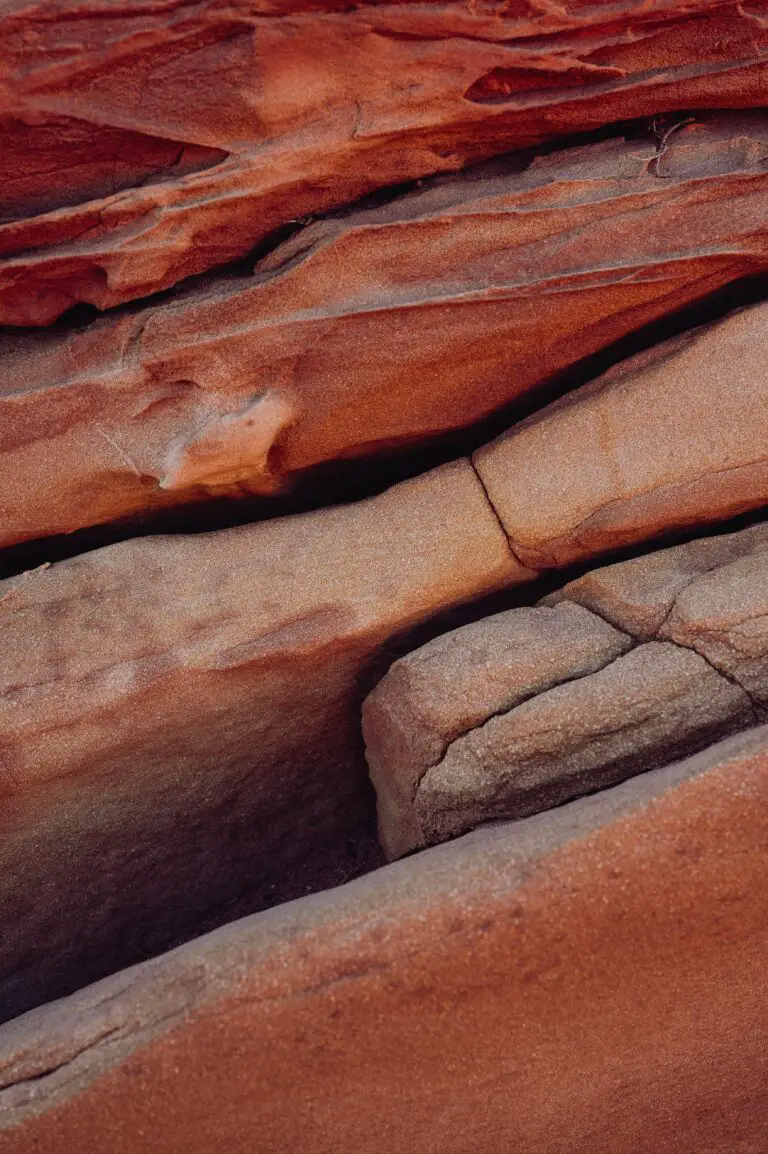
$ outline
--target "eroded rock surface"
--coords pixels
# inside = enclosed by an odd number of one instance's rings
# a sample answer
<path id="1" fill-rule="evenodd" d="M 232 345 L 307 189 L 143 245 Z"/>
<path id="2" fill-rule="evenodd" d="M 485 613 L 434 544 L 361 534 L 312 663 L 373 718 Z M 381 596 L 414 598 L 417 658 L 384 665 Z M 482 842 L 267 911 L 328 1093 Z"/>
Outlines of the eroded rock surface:
<path id="1" fill-rule="evenodd" d="M 739 4 L 708 0 L 583 3 L 571 0 L 561 5 L 442 2 L 341 5 L 335 3 L 169 2 L 128 6 L 106 0 L 7 0 L 0 14 L 0 135 L 4 164 L 0 233 L 0 324 L 47 324 L 78 301 L 107 307 L 154 292 L 244 253 L 281 225 L 378 189 L 552 137 L 630 118 L 683 109 L 763 105 L 768 9 L 762 0 Z"/>
<path id="2" fill-rule="evenodd" d="M 517 555 L 528 565 L 540 568 L 557 567 L 670 531 L 728 518 L 768 503 L 768 306 L 760 304 L 690 332 L 622 362 L 597 379 L 538 412 L 474 455 L 474 463 Z"/>
<path id="3" fill-rule="evenodd" d="M 0 1154 L 617 1154 L 766 1154 L 765 898 L 767 873 L 768 693 L 768 523 L 600 568 L 541 598 L 559 567 L 768 506 L 768 304 L 752 306 L 768 271 L 768 0 L 384 0 L 8 0 L 0 5 L 0 542 L 4 572 L 27 571 L 0 586 L 0 1022 L 0 1079 Z M 688 326 L 688 330 L 575 389 L 599 365 Z M 55 558 L 134 532 L 137 538 L 52 565 Z M 250 517 L 268 519 L 228 532 L 202 532 Z M 142 537 L 161 524 L 197 535 Z"/>
<path id="4" fill-rule="evenodd" d="M 518 823 L 482 830 L 383 869 L 340 889 L 249 918 L 6 1025 L 0 1032 L 0 1153 L 71 1154 L 75 1150 L 135 1154 L 137 1140 L 157 1154 L 208 1154 L 215 1148 L 245 1154 L 311 1150 L 323 1154 L 381 1154 L 382 1148 L 438 1154 L 585 1154 L 701 1154 L 757 1154 L 763 1147 L 768 1065 L 765 977 L 765 895 L 768 881 L 768 736 L 765 728 L 736 737 L 687 761 Z M 621 1122 L 606 1103 L 621 1102 Z"/>
<path id="5" fill-rule="evenodd" d="M 397 661 L 363 705 L 363 723 L 367 756 L 377 794 L 381 841 L 390 857 L 455 836 L 487 820 L 522 817 L 659 765 L 754 723 L 768 707 L 768 526 L 759 525 L 738 533 L 696 542 L 595 571 L 561 590 L 536 609 L 515 609 L 441 636 Z"/>
<path id="6" fill-rule="evenodd" d="M 0 343 L 0 461 L 4 474 L 0 544 L 9 544 L 210 496 L 268 493 L 309 467 L 415 443 L 474 423 L 582 357 L 745 274 L 768 268 L 768 113 L 687 122 L 665 140 L 617 138 L 528 160 L 512 156 L 492 169 L 447 179 L 378 208 L 356 210 L 305 229 L 262 262 L 253 277 L 216 280 L 167 302 L 124 313 L 73 331 L 7 336 Z M 536 565 L 558 563 L 625 538 L 704 515 L 724 515 L 767 499 L 765 312 L 759 310 L 660 351 L 618 370 L 616 383 L 600 382 L 476 459 L 512 540 Z M 581 549 L 572 542 L 578 518 Z M 684 439 L 687 450 L 669 454 Z"/>
<path id="7" fill-rule="evenodd" d="M 469 462 L 457 462 L 366 502 L 221 533 L 139 539 L 88 554 L 0 585 L 0 794 L 0 1013 L 5 1017 L 173 943 L 209 922 L 338 882 L 375 859 L 372 812 L 359 729 L 359 706 L 375 666 L 397 634 L 456 604 L 534 576 L 515 561 Z"/>

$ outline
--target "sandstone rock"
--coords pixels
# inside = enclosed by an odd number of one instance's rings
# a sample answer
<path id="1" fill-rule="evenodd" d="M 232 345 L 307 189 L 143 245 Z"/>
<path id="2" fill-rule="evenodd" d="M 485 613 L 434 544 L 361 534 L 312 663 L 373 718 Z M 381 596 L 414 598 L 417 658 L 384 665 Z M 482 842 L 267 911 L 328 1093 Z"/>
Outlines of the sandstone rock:
<path id="1" fill-rule="evenodd" d="M 376 790 L 381 842 L 391 858 L 424 843 L 414 804 L 419 786 L 429 768 L 442 761 L 451 743 L 497 714 L 508 711 L 527 699 L 574 677 L 582 677 L 605 666 L 630 648 L 632 640 L 583 608 L 565 602 L 555 608 L 517 609 L 494 615 L 442 635 L 396 662 L 364 703 L 362 719 L 369 768 Z"/>
<path id="2" fill-rule="evenodd" d="M 551 606 L 566 600 L 590 609 L 615 626 L 644 641 L 657 637 L 673 610 L 677 597 L 688 586 L 704 575 L 746 557 L 757 556 L 768 551 L 768 523 L 758 523 L 741 531 L 693 540 L 678 546 L 656 551 L 628 561 L 596 568 L 543 599 L 541 604 Z"/>
<path id="3" fill-rule="evenodd" d="M 5 162 L 0 223 L 0 324 L 46 324 L 78 301 L 104 308 L 154 292 L 244 253 L 277 227 L 374 190 L 568 132 L 677 109 L 747 107 L 763 104 L 767 22 L 765 0 L 736 4 L 704 0 L 654 0 L 652 4 L 617 3 L 505 6 L 448 2 L 424 4 L 253 3 L 249 0 L 191 5 L 182 0 L 130 6 L 97 0 L 7 0 L 0 15 L 0 138 Z"/>
<path id="4" fill-rule="evenodd" d="M 768 305 L 758 305 L 659 345 L 620 364 L 601 377 L 542 410 L 475 454 L 474 462 L 517 555 L 527 564 L 538 567 L 559 566 L 668 531 L 726 518 L 768 503 Z M 556 467 L 543 468 L 542 462 L 556 462 Z"/>
<path id="5" fill-rule="evenodd" d="M 0 1007 L 4 1018 L 175 942 L 209 922 L 344 879 L 362 864 L 350 852 L 372 854 L 371 803 L 359 728 L 359 707 L 377 662 L 395 635 L 451 606 L 535 575 L 513 561 L 500 527 L 468 462 L 457 462 L 366 502 L 220 533 L 139 539 L 81 556 L 0 586 L 0 926 Z"/>
<path id="6" fill-rule="evenodd" d="M 367 757 L 376 793 L 381 842 L 390 859 L 456 835 L 488 820 L 519 818 L 667 762 L 754 723 L 768 705 L 768 525 L 763 524 L 729 535 L 698 541 L 588 573 L 531 609 L 516 609 L 458 629 L 399 659 L 363 704 L 363 724 Z"/>
<path id="7" fill-rule="evenodd" d="M 768 732 L 763 728 L 597 795 L 511 825 L 487 828 L 325 893 L 247 919 L 5 1026 L 0 1036 L 0 1153 L 70 1154 L 83 1151 L 135 1154 L 137 1143 L 156 1154 L 260 1153 L 379 1154 L 386 1150 L 444 1154 L 629 1154 L 758 1154 L 763 1148 L 768 1097 L 767 1002 L 765 993 L 765 897 L 768 875 Z"/>
<path id="8" fill-rule="evenodd" d="M 768 525 L 763 523 L 734 534 L 696 541 L 643 558 L 599 569 L 568 585 L 546 600 L 550 605 L 573 602 L 585 605 L 626 631 L 640 637 L 659 636 L 698 651 L 714 667 L 745 689 L 760 712 L 768 706 Z"/>
<path id="9" fill-rule="evenodd" d="M 487 820 L 524 817 L 665 763 L 756 722 L 747 693 L 718 675 L 700 656 L 667 643 L 652 642 L 637 648 L 596 673 L 562 684 L 486 721 L 451 744 L 440 762 L 428 769 L 419 782 L 412 804 L 421 839 L 415 845 L 432 844 L 466 831 Z"/>
<path id="10" fill-rule="evenodd" d="M 657 141 L 616 139 L 526 160 L 516 156 L 483 172 L 444 180 L 375 209 L 359 209 L 305 229 L 260 264 L 254 277 L 218 280 L 173 299 L 71 331 L 8 336 L 0 344 L 0 458 L 3 474 L 1 545 L 214 495 L 269 492 L 313 465 L 407 445 L 466 426 L 513 400 L 557 370 L 747 272 L 768 267 L 768 113 L 686 124 L 657 151 Z M 539 537 L 572 531 L 572 517 L 608 501 L 604 522 L 631 485 L 656 486 L 643 505 L 642 526 L 685 520 L 689 509 L 730 510 L 766 499 L 765 465 L 748 467 L 749 455 L 765 455 L 765 315 L 758 310 L 656 355 L 656 366 L 620 369 L 616 386 L 601 383 L 477 458 L 515 542 L 550 565 L 552 548 L 567 560 L 577 548 L 539 543 Z M 739 466 L 717 484 L 689 481 L 730 453 Z M 583 538 L 601 548 L 608 532 L 599 520 Z M 678 487 L 668 499 L 659 498 L 661 468 Z M 607 442 L 601 445 L 595 408 L 606 411 Z M 691 442 L 687 453 L 667 455 L 678 438 Z M 710 428 L 722 418 L 724 427 L 712 444 Z M 622 469 L 612 465 L 616 452 L 628 457 Z M 744 345 L 743 370 L 732 368 Z M 631 424 L 633 448 L 623 442 Z"/>

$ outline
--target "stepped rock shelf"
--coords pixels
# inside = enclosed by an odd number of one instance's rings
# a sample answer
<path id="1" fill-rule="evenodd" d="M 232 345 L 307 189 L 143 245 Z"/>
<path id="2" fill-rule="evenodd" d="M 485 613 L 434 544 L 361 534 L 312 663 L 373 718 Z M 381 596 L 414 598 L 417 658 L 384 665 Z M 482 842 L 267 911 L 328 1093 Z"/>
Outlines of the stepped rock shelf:
<path id="1" fill-rule="evenodd" d="M 768 1107 L 768 4 L 763 0 L 354 0 L 5 0 L 0 22 L 0 1154 L 767 1154 Z"/>

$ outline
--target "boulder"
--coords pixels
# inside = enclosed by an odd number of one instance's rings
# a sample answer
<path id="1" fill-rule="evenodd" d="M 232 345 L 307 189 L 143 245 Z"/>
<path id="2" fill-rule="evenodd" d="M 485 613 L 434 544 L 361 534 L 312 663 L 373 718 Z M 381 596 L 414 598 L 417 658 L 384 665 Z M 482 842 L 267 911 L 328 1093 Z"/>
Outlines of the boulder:
<path id="1" fill-rule="evenodd" d="M 414 804 L 421 781 L 429 768 L 441 762 L 452 743 L 495 716 L 506 713 L 528 699 L 566 681 L 592 673 L 609 664 L 631 647 L 632 640 L 580 606 L 564 603 L 554 608 L 521 608 L 498 613 L 441 635 L 397 661 L 363 705 L 362 722 L 369 768 L 376 791 L 381 843 L 392 858 L 425 843 Z"/>
<path id="2" fill-rule="evenodd" d="M 533 576 L 514 560 L 476 476 L 467 461 L 444 467 L 362 503 L 218 533 L 135 539 L 0 584 L 0 926 L 0 1015 L 3 1019 L 241 913 L 338 882 L 377 860 L 370 794 L 359 728 L 360 701 L 399 635 L 443 610 Z"/>
<path id="3" fill-rule="evenodd" d="M 701 0 L 582 4 L 466 4 L 458 0 L 424 4 L 234 0 L 226 5 L 178 0 L 128 5 L 100 0 L 5 0 L 0 17 L 0 147 L 5 161 L 0 206 L 0 324 L 45 324 L 81 301 L 104 309 L 151 293 L 245 254 L 277 229 L 387 185 L 401 183 L 517 147 L 631 118 L 694 108 L 740 108 L 763 105 L 767 7 L 763 0 L 740 4 Z"/>
<path id="4" fill-rule="evenodd" d="M 617 138 L 534 157 L 513 156 L 484 170 L 444 179 L 378 207 L 354 209 L 304 229 L 262 261 L 253 276 L 219 278 L 173 297 L 87 325 L 0 337 L 0 463 L 4 472 L 0 545 L 8 544 L 210 497 L 268 494 L 319 465 L 416 445 L 483 419 L 586 355 L 747 273 L 768 268 L 768 113 L 687 121 L 664 140 Z M 515 546 L 538 566 L 584 554 L 572 539 L 575 518 L 589 550 L 673 523 L 735 511 L 766 499 L 765 316 L 759 309 L 631 362 L 476 456 L 478 465 Z M 681 439 L 689 443 L 684 454 L 670 451 Z"/>
<path id="5" fill-rule="evenodd" d="M 521 822 L 489 827 L 375 872 L 333 891 L 258 914 L 9 1023 L 0 1032 L 0 1154 L 135 1153 L 138 1147 L 159 1154 L 261 1153 L 380 1154 L 384 1149 L 437 1154 L 624 1154 L 755 1154 L 763 1148 L 768 1100 L 768 1004 L 765 997 L 765 895 L 768 884 L 768 733 L 765 728 L 733 738 L 690 759 Z"/>
<path id="6" fill-rule="evenodd" d="M 390 858 L 456 836 L 488 820 L 521 818 L 670 761 L 755 722 L 768 708 L 768 526 L 762 524 L 734 534 L 693 543 L 591 572 L 531 609 L 514 609 L 442 635 L 397 661 L 362 706 L 366 754 L 376 792 L 381 843 Z"/>

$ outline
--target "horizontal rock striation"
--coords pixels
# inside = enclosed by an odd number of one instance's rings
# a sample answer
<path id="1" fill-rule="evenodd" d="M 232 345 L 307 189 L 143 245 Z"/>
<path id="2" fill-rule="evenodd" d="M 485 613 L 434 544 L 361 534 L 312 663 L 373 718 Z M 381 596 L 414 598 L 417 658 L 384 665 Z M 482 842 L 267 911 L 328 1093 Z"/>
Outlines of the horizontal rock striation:
<path id="1" fill-rule="evenodd" d="M 326 1154 L 380 1154 L 382 1148 L 429 1153 L 607 1154 L 759 1151 L 763 1143 L 768 1071 L 766 1000 L 759 996 L 765 973 L 765 893 L 768 886 L 768 734 L 764 728 L 731 739 L 691 759 L 519 823 L 480 830 L 341 887 L 240 922 L 6 1025 L 0 1033 L 0 1153 L 71 1154 L 75 1149 L 134 1154 L 137 1140 L 157 1154 L 208 1154 L 215 1148 L 243 1154 L 314 1150 Z M 605 1104 L 621 1100 L 621 1121 Z"/>
<path id="2" fill-rule="evenodd" d="M 363 725 L 367 757 L 376 791 L 382 844 L 390 858 L 453 837 L 485 821 L 526 816 L 668 762 L 768 716 L 768 525 L 759 525 L 738 533 L 696 542 L 592 572 L 532 609 L 514 609 L 439 637 L 397 661 L 363 705 Z"/>
<path id="3" fill-rule="evenodd" d="M 302 230 L 259 264 L 253 277 L 218 279 L 163 303 L 121 313 L 81 329 L 7 336 L 0 340 L 0 463 L 4 475 L 0 544 L 5 545 L 212 496 L 269 493 L 313 466 L 418 443 L 482 419 L 586 355 L 742 276 L 768 267 L 768 113 L 687 121 L 660 139 L 614 139 L 531 158 L 514 156 L 481 171 L 444 179 L 377 208 L 357 209 Z M 659 350 L 618 370 L 616 384 L 596 383 L 590 402 L 582 391 L 477 457 L 478 468 L 516 548 L 537 568 L 585 553 L 570 541 L 575 516 L 587 552 L 631 538 L 654 528 L 736 511 L 766 499 L 765 312 L 757 312 Z M 684 453 L 668 456 L 668 445 L 697 426 Z M 628 421 L 637 433 L 631 446 L 623 446 Z M 713 487 L 707 475 L 731 468 Z M 642 501 L 633 488 L 652 490 Z"/>
<path id="4" fill-rule="evenodd" d="M 0 584 L 0 926 L 0 1016 L 6 1017 L 173 943 L 208 924 L 343 880 L 377 859 L 359 725 L 359 702 L 395 636 L 445 609 L 534 576 L 515 561 L 469 462 L 457 462 L 363 503 L 213 534 L 136 539 Z"/>
<path id="5" fill-rule="evenodd" d="M 517 147 L 620 120 L 694 108 L 743 108 L 763 104 L 768 15 L 764 0 L 737 3 L 708 0 L 561 4 L 365 3 L 349 8 L 337 4 L 168 2 L 127 6 L 99 0 L 7 0 L 0 15 L 0 134 L 7 160 L 0 225 L 0 324 L 47 324 L 79 301 L 106 308 L 156 291 L 243 254 L 283 224 L 352 200 L 385 185 L 407 181 Z"/>

